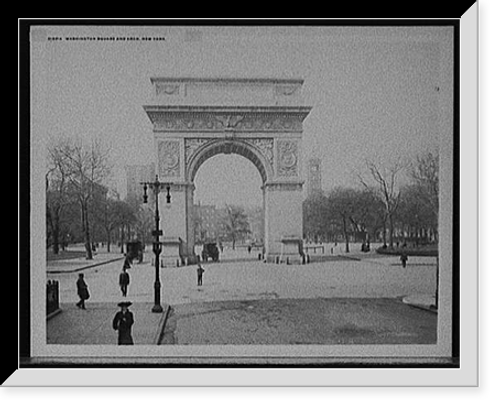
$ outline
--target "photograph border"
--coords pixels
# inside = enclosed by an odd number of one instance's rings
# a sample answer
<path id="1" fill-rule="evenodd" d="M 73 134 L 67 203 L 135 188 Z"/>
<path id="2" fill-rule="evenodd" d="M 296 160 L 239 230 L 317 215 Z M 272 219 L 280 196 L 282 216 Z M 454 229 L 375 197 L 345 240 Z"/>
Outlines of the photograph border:
<path id="1" fill-rule="evenodd" d="M 44 368 L 112 368 L 121 369 L 125 367 L 142 368 L 270 368 L 327 368 L 350 369 L 390 368 L 405 369 L 456 369 L 460 367 L 460 310 L 459 243 L 460 227 L 459 210 L 460 175 L 458 166 L 453 167 L 453 199 L 452 300 L 452 330 L 451 357 L 431 357 L 427 358 L 417 357 L 388 357 L 376 358 L 348 356 L 337 358 L 314 357 L 294 358 L 257 357 L 242 357 L 238 358 L 224 357 L 167 358 L 159 357 L 101 357 L 97 358 L 68 356 L 48 357 L 35 357 L 30 354 L 32 350 L 30 324 L 30 299 L 29 254 L 26 250 L 30 248 L 28 218 L 23 220 L 24 226 L 20 220 L 20 234 L 19 238 L 20 268 L 19 286 L 20 290 L 19 333 L 19 369 Z M 442 20 L 365 20 L 360 21 L 342 20 L 341 25 L 373 25 L 377 26 L 394 25 L 450 25 L 454 27 L 453 86 L 454 90 L 453 101 L 454 114 L 453 163 L 460 164 L 460 114 L 460 75 L 460 19 Z M 21 185 L 28 183 L 28 190 L 20 189 L 20 204 L 24 203 L 29 215 L 29 171 L 24 173 L 30 165 L 29 156 L 20 154 L 20 180 L 23 176 L 28 176 Z M 20 115 L 20 151 L 29 152 L 29 120 L 22 120 Z M 20 90 L 20 114 L 26 109 L 22 105 L 30 91 L 28 82 Z M 104 25 L 131 25 L 130 21 L 114 20 L 112 24 L 105 21 Z M 162 25 L 166 22 L 148 21 L 146 25 Z M 79 20 L 77 25 L 92 25 L 88 20 Z M 185 20 L 176 20 L 175 25 L 187 25 Z M 321 20 L 311 20 L 311 25 L 321 25 Z M 280 24 L 289 25 L 288 20 L 280 20 Z M 24 74 L 20 63 L 21 76 L 27 73 L 24 69 Z M 101 25 L 104 21 L 99 19 L 97 25 Z M 46 25 L 55 25 L 50 20 Z M 23 56 L 20 49 L 20 62 Z M 28 26 L 41 24 L 37 22 Z M 27 270 L 28 278 L 23 272 Z M 28 133 L 28 138 L 22 137 Z M 270 19 L 264 21 L 269 24 Z"/>

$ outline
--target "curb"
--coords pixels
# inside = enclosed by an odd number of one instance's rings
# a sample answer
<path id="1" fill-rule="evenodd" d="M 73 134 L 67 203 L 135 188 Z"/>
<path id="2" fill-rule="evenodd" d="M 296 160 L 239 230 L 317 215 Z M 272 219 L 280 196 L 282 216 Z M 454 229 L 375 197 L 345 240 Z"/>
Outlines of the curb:
<path id="1" fill-rule="evenodd" d="M 171 306 L 169 305 L 168 305 L 165 312 L 162 315 L 162 317 L 157 330 L 154 337 L 153 342 L 154 345 L 161 345 L 161 343 L 164 333 L 165 328 L 168 318 L 169 314 L 171 310 Z"/>
<path id="2" fill-rule="evenodd" d="M 54 317 L 60 314 L 61 312 L 62 314 L 62 309 L 59 308 L 49 314 L 47 314 L 46 319 L 48 321 Z"/>
<path id="3" fill-rule="evenodd" d="M 418 309 L 423 310 L 436 314 L 438 313 L 438 310 L 432 306 L 421 305 L 419 304 L 405 303 L 405 304 Z"/>
<path id="4" fill-rule="evenodd" d="M 408 306 L 427 311 L 436 314 L 438 313 L 438 309 L 432 304 L 428 302 L 426 303 L 420 303 L 416 301 L 412 301 L 410 296 L 406 296 L 401 299 L 402 302 Z"/>
<path id="5" fill-rule="evenodd" d="M 86 266 L 73 269 L 69 270 L 57 270 L 47 271 L 48 274 L 56 274 L 69 273 L 78 272 L 83 270 L 92 268 L 118 261 L 125 259 L 122 257 L 118 258 L 116 258 L 112 259 Z"/>

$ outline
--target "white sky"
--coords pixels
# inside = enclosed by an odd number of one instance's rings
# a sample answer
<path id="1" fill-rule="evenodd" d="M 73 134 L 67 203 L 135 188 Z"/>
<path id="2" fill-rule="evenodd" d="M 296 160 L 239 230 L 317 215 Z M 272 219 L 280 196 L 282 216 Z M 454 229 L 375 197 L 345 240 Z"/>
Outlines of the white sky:
<path id="1" fill-rule="evenodd" d="M 47 42 L 47 93 L 46 104 L 48 136 L 64 136 L 102 139 L 111 148 L 117 183 L 123 187 L 123 165 L 154 162 L 152 127 L 143 108 L 150 100 L 150 76 L 300 77 L 305 80 L 303 87 L 304 104 L 314 107 L 304 123 L 303 146 L 303 160 L 316 156 L 322 158 L 322 178 L 323 190 L 356 183 L 355 173 L 363 171 L 365 159 L 375 159 L 388 164 L 397 157 L 410 158 L 437 145 L 440 120 L 439 92 L 444 88 L 440 45 L 444 39 L 451 46 L 452 27 L 151 27 L 45 27 L 49 35 L 71 36 L 124 35 L 128 36 L 159 35 L 166 41 L 57 41 Z M 260 176 L 248 160 L 232 155 L 218 155 L 202 165 L 196 177 L 195 199 L 207 203 L 223 204 L 229 202 L 240 204 L 261 205 Z"/>

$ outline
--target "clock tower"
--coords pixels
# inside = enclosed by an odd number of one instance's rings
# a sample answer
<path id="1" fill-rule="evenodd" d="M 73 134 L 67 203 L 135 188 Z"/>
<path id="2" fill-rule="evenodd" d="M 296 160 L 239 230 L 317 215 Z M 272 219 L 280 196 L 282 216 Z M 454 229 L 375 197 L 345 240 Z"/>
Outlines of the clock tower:
<path id="1" fill-rule="evenodd" d="M 321 182 L 321 159 L 317 158 L 311 158 L 308 162 L 308 197 L 318 193 L 321 193 L 322 189 Z"/>

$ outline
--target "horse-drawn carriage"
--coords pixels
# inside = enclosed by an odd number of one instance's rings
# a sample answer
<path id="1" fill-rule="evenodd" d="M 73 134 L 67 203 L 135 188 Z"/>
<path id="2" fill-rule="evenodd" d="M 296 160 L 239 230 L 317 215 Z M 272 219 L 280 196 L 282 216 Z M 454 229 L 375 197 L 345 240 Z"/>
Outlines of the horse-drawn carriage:
<path id="1" fill-rule="evenodd" d="M 137 240 L 135 241 L 127 242 L 126 245 L 126 256 L 127 260 L 132 264 L 133 260 L 138 260 L 139 264 L 143 262 L 144 250 L 144 246 L 142 242 Z"/>

